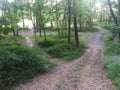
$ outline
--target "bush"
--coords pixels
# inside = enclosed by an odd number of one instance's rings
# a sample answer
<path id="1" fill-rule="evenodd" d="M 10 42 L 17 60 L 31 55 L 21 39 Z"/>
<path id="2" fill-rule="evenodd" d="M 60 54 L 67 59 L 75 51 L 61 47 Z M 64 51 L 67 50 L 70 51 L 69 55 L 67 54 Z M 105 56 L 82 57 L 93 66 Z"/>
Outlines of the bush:
<path id="1" fill-rule="evenodd" d="M 6 48 L 10 50 L 8 51 L 15 52 L 13 53 L 17 54 L 18 57 L 22 59 L 22 63 L 26 66 L 30 68 L 29 66 L 31 66 L 31 68 L 32 68 L 32 64 L 34 68 L 32 69 L 38 69 L 40 72 L 44 71 L 45 67 L 44 67 L 46 62 L 47 61 L 43 60 L 42 56 L 40 56 L 40 52 L 39 52 L 33 48 L 32 48 L 25 46 L 15 45 L 11 45 L 13 46 L 9 46 Z M 25 65 L 26 64 L 28 65 Z"/>
<path id="2" fill-rule="evenodd" d="M 120 56 L 105 56 L 104 61 L 104 67 L 109 77 L 113 80 L 115 84 L 118 88 L 118 90 L 120 89 Z"/>
<path id="3" fill-rule="evenodd" d="M 44 51 L 53 57 L 56 58 L 60 58 L 65 61 L 70 61 L 78 57 L 83 53 L 85 48 L 85 44 L 81 42 L 80 45 L 80 47 L 76 47 L 74 44 L 74 39 L 72 35 L 71 38 L 71 45 L 68 45 L 67 38 L 65 37 L 59 37 L 55 35 L 50 35 L 46 36 L 50 38 L 48 39 L 45 41 L 45 40 L 41 38 L 41 40 L 39 37 L 35 37 L 36 41 L 39 46 L 43 48 L 43 50 L 46 50 Z"/>
<path id="4" fill-rule="evenodd" d="M 32 77 L 38 73 L 41 73 L 46 71 L 47 69 L 47 63 L 40 55 L 40 53 L 35 50 L 30 48 L 26 46 L 15 45 L 11 45 L 11 46 L 4 47 L 0 47 L 0 90 L 10 90 L 10 89 L 9 85 L 10 86 L 21 83 L 22 82 L 23 82 Z"/>
<path id="5" fill-rule="evenodd" d="M 21 36 L 3 36 L 3 37 L 0 41 L 0 46 L 4 46 L 15 45 L 22 45 L 23 43 L 23 37 Z"/>
<path id="6" fill-rule="evenodd" d="M 47 47 L 51 47 L 51 46 L 55 45 L 55 41 L 53 40 L 43 40 L 39 42 L 38 41 L 38 45 L 42 47 L 43 48 Z"/>
<path id="7" fill-rule="evenodd" d="M 88 27 L 90 28 L 83 27 L 85 28 L 81 28 L 83 29 L 78 31 L 87 32 L 95 32 L 99 30 L 94 27 Z"/>
<path id="8" fill-rule="evenodd" d="M 107 45 L 105 53 L 108 55 L 120 55 L 120 43 L 118 42 L 112 41 L 114 42 L 109 42 L 108 47 Z"/>
<path id="9" fill-rule="evenodd" d="M 79 45 L 81 46 L 77 48 L 78 47 L 72 46 L 67 45 L 69 44 L 63 43 L 61 44 L 57 44 L 52 47 L 46 49 L 47 53 L 51 55 L 52 57 L 64 59 L 62 60 L 67 61 L 71 61 L 71 60 L 76 58 L 83 54 L 85 47 L 85 45 L 83 44 Z"/>
<path id="10" fill-rule="evenodd" d="M 83 54 L 84 50 L 84 48 L 77 48 L 73 50 L 68 50 L 64 52 L 61 53 L 62 59 L 65 61 L 70 61 L 78 57 Z"/>
<path id="11" fill-rule="evenodd" d="M 105 23 L 101 23 L 98 25 L 108 30 L 110 30 L 116 25 L 113 23 L 107 24 Z"/>
<path id="12" fill-rule="evenodd" d="M 47 53 L 51 54 L 54 58 L 55 57 L 61 58 L 61 52 L 62 52 L 66 51 L 69 47 L 68 44 L 62 43 L 64 44 L 57 44 L 52 47 L 46 49 Z"/>

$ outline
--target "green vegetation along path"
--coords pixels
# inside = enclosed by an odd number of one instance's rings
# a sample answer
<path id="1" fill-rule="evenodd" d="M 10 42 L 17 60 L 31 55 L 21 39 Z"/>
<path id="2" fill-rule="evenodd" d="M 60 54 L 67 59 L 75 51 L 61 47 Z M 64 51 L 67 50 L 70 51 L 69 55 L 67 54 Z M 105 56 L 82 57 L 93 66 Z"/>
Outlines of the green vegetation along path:
<path id="1" fill-rule="evenodd" d="M 19 85 L 16 89 L 17 90 L 115 90 L 114 86 L 111 81 L 111 80 L 108 79 L 106 74 L 104 70 L 103 69 L 102 63 L 104 50 L 104 37 L 106 33 L 106 31 L 105 30 L 99 27 L 96 27 L 100 30 L 99 31 L 94 39 L 89 41 L 88 46 L 89 47 L 83 55 L 79 58 L 68 63 L 62 63 L 58 64 L 57 68 L 56 68 L 50 72 L 46 73 L 42 75 L 39 75 L 34 78 L 30 81 L 24 84 Z"/>

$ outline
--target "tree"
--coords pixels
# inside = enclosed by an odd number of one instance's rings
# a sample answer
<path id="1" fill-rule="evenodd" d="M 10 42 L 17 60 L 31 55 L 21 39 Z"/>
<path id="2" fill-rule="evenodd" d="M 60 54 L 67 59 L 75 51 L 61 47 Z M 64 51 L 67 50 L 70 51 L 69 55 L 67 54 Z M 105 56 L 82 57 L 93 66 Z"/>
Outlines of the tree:
<path id="1" fill-rule="evenodd" d="M 77 1 L 75 0 L 73 0 L 73 8 L 74 11 L 73 14 L 74 12 L 73 17 L 74 22 L 73 20 L 74 25 L 74 29 L 75 39 L 75 43 L 78 48 L 79 46 L 79 39 L 78 34 L 77 21 L 77 16 L 76 7 Z"/>
<path id="2" fill-rule="evenodd" d="M 113 19 L 115 24 L 118 26 L 117 18 L 115 17 L 112 7 L 111 2 L 112 1 L 108 0 L 108 3 L 111 15 Z"/>
<path id="3" fill-rule="evenodd" d="M 71 37 L 70 39 L 71 35 L 71 0 L 68 0 L 68 44 L 72 43 L 71 42 Z"/>
<path id="4" fill-rule="evenodd" d="M 118 0 L 118 24 L 120 28 L 120 0 Z M 120 31 L 118 32 L 119 38 L 119 43 L 120 41 Z"/>

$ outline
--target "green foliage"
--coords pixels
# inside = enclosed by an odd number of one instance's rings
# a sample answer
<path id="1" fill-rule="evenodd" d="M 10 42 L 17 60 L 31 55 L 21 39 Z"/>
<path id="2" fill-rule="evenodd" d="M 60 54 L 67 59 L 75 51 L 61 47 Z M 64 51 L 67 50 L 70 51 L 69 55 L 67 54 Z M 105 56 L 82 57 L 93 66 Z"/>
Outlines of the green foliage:
<path id="1" fill-rule="evenodd" d="M 105 26 L 102 27 L 108 30 L 110 30 L 114 27 L 111 25 L 107 25 Z"/>
<path id="2" fill-rule="evenodd" d="M 47 69 L 47 62 L 41 57 L 39 52 L 38 52 L 34 49 L 30 48 L 26 46 L 15 45 L 4 47 L 0 47 L 0 88 L 1 90 L 5 90 L 8 89 L 6 88 L 15 84 L 19 84 L 19 83 L 24 81 L 32 77 L 38 73 L 41 73 L 46 71 Z"/>
<path id="3" fill-rule="evenodd" d="M 120 26 L 115 26 L 111 29 L 111 33 L 112 33 L 114 37 L 118 36 L 118 35 L 120 32 Z"/>
<path id="4" fill-rule="evenodd" d="M 84 53 L 85 46 L 80 45 L 80 47 L 79 48 L 69 49 L 65 51 L 62 51 L 61 54 L 61 58 L 65 61 L 70 61 L 78 57 Z"/>
<path id="5" fill-rule="evenodd" d="M 115 37 L 114 36 L 111 32 L 109 32 L 106 37 L 105 40 L 105 41 L 107 45 L 112 41 L 113 41 Z"/>
<path id="6" fill-rule="evenodd" d="M 62 54 L 61 56 L 61 52 L 65 52 L 68 48 L 69 50 L 69 48 L 68 44 L 63 43 L 61 44 L 57 44 L 53 46 L 46 49 L 46 51 L 54 57 L 56 57 L 61 58 Z"/>
<path id="7" fill-rule="evenodd" d="M 6 39 L 5 38 L 5 36 L 1 35 L 0 36 L 0 40 Z"/>
<path id="8" fill-rule="evenodd" d="M 117 86 L 117 90 L 119 90 L 120 88 L 120 56 L 105 56 L 104 61 L 104 67 L 109 77 L 113 80 L 115 85 Z"/>
<path id="9" fill-rule="evenodd" d="M 40 42 L 38 42 L 38 46 L 39 45 L 43 48 L 47 47 L 51 47 L 51 46 L 55 45 L 55 41 L 53 40 L 43 40 Z"/>
<path id="10" fill-rule="evenodd" d="M 66 41 L 65 37 L 60 37 L 60 38 L 56 35 L 47 35 L 49 36 L 46 36 L 50 38 L 46 40 L 44 40 L 44 38 L 35 37 L 36 41 L 39 46 L 43 48 L 47 48 L 53 46 L 57 43 L 65 43 Z"/>
<path id="11" fill-rule="evenodd" d="M 120 43 L 115 41 L 114 37 L 114 33 L 116 32 L 112 33 L 113 32 L 109 33 L 106 39 L 106 47 L 104 61 L 104 67 L 110 79 L 111 78 L 112 79 L 114 83 L 117 87 L 117 90 L 120 90 Z"/>
<path id="12" fill-rule="evenodd" d="M 107 43 L 109 45 L 107 45 L 105 53 L 108 55 L 120 55 L 120 43 L 113 41 L 114 42 L 109 42 L 109 44 Z"/>
<path id="13" fill-rule="evenodd" d="M 101 23 L 98 25 L 108 30 L 112 30 L 112 28 L 116 25 L 113 23 L 107 24 L 105 23 Z"/>
<path id="14" fill-rule="evenodd" d="M 42 56 L 40 52 L 39 48 L 35 47 L 31 48 L 23 45 L 23 37 L 19 36 L 20 37 L 6 36 L 0 36 L 1 40 L 0 41 L 0 90 L 12 90 L 14 89 L 10 87 L 14 87 L 14 86 L 26 81 L 27 80 L 35 76 L 36 74 L 45 72 L 50 69 L 54 67 L 55 65 L 55 64 L 48 62 L 42 58 Z"/>
<path id="15" fill-rule="evenodd" d="M 81 28 L 83 29 L 79 31 L 86 32 L 95 32 L 99 30 L 94 27 L 90 27 L 88 28 Z"/>
<path id="16" fill-rule="evenodd" d="M 5 28 L 4 27 L 2 31 L 4 35 L 8 35 L 10 31 L 10 28 L 6 27 Z"/>
<path id="17" fill-rule="evenodd" d="M 24 27 L 23 28 L 21 27 L 18 29 L 22 30 L 27 31 L 31 29 L 27 26 Z"/>
<path id="18" fill-rule="evenodd" d="M 45 40 L 37 38 L 36 39 L 37 42 L 39 46 L 43 48 L 47 53 L 53 57 L 62 59 L 62 60 L 66 61 L 70 61 L 78 57 L 83 54 L 85 48 L 85 44 L 82 42 L 80 43 L 80 47 L 76 48 L 78 47 L 75 47 L 74 43 L 72 40 L 72 45 L 68 45 L 67 40 L 65 37 L 62 37 L 60 38 L 55 35 L 48 35 L 49 39 L 45 41 Z"/>
<path id="19" fill-rule="evenodd" d="M 15 44 L 18 45 L 22 45 L 23 43 L 23 37 L 21 36 L 0 36 L 1 40 L 0 38 L 0 46 L 4 46 L 15 45 Z"/>

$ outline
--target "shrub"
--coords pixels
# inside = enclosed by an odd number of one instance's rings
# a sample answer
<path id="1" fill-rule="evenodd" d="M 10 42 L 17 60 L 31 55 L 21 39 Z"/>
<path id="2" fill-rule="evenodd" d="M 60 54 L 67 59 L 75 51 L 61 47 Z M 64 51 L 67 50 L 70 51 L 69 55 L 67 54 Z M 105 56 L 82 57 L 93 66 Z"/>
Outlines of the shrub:
<path id="1" fill-rule="evenodd" d="M 81 46 L 77 48 L 78 47 L 72 46 L 67 45 L 69 44 L 63 43 L 61 44 L 57 44 L 52 47 L 46 49 L 47 53 L 49 53 L 52 57 L 64 59 L 62 60 L 67 61 L 71 61 L 71 60 L 76 58 L 83 54 L 85 47 L 85 45 L 83 44 L 79 45 Z"/>
<path id="2" fill-rule="evenodd" d="M 109 32 L 106 37 L 105 39 L 106 45 L 108 43 L 109 46 L 109 42 L 113 41 L 115 37 L 114 36 L 113 34 Z"/>
<path id="3" fill-rule="evenodd" d="M 21 83 L 22 82 L 23 82 L 32 77 L 38 73 L 41 73 L 46 71 L 47 69 L 47 62 L 41 57 L 39 52 L 35 51 L 35 50 L 30 48 L 26 46 L 15 45 L 11 45 L 11 46 L 4 47 L 0 47 L 0 90 L 10 90 L 10 89 L 9 85 L 10 86 Z"/>
<path id="4" fill-rule="evenodd" d="M 104 67 L 110 79 L 112 79 L 114 83 L 117 87 L 117 90 L 120 90 L 120 43 L 118 42 L 116 42 L 116 37 L 118 33 L 119 31 L 120 33 L 120 27 L 116 26 L 117 27 L 112 28 L 108 35 L 107 34 L 106 43 L 106 47 L 104 61 Z"/>
<path id="5" fill-rule="evenodd" d="M 43 40 L 39 42 L 38 41 L 38 45 L 42 47 L 43 48 L 47 47 L 51 47 L 51 46 L 55 45 L 55 41 L 53 40 Z"/>
<path id="6" fill-rule="evenodd" d="M 64 44 L 57 44 L 52 47 L 46 49 L 47 53 L 51 54 L 54 58 L 55 57 L 61 58 L 61 52 L 62 52 L 66 51 L 69 47 L 68 44 L 62 43 Z"/>
<path id="7" fill-rule="evenodd" d="M 16 45 L 11 45 L 13 46 L 9 46 L 6 48 L 10 50 L 10 51 L 15 53 L 15 55 L 16 53 L 18 57 L 22 59 L 22 61 L 23 65 L 28 64 L 24 67 L 26 67 L 26 66 L 30 68 L 29 66 L 31 66 L 31 68 L 32 68 L 32 64 L 34 68 L 32 69 L 37 69 L 40 71 L 44 71 L 45 68 L 44 65 L 46 63 L 44 59 L 43 61 L 43 58 L 39 55 L 40 53 L 34 49 L 30 48 L 31 47 Z"/>
<path id="8" fill-rule="evenodd" d="M 101 23 L 98 25 L 108 30 L 110 30 L 116 25 L 113 23 L 107 24 L 105 23 Z"/>
<path id="9" fill-rule="evenodd" d="M 61 55 L 63 60 L 66 61 L 70 61 L 78 57 L 83 54 L 84 50 L 83 48 L 77 48 L 79 49 L 71 50 L 72 49 L 62 52 Z"/>
<path id="10" fill-rule="evenodd" d="M 113 80 L 115 84 L 118 88 L 118 90 L 120 89 L 120 56 L 105 56 L 104 61 L 104 67 L 109 77 Z"/>
<path id="11" fill-rule="evenodd" d="M 37 43 L 40 47 L 44 48 L 48 48 L 54 46 L 56 44 L 61 43 L 65 43 L 66 41 L 66 39 L 64 38 L 59 38 L 58 36 L 54 35 L 48 35 L 49 39 L 45 40 L 43 38 L 35 37 Z"/>
<path id="12" fill-rule="evenodd" d="M 105 53 L 108 55 L 119 55 L 120 53 L 120 43 L 118 42 L 112 41 L 114 42 L 109 42 L 108 47 L 107 45 Z"/>
<path id="13" fill-rule="evenodd" d="M 83 27 L 85 28 L 81 28 L 83 29 L 78 31 L 87 32 L 95 32 L 99 30 L 94 27 L 88 27 L 90 28 Z"/>
<path id="14" fill-rule="evenodd" d="M 3 37 L 0 41 L 0 46 L 4 46 L 15 45 L 22 45 L 23 43 L 23 37 L 21 36 L 3 36 Z"/>
<path id="15" fill-rule="evenodd" d="M 43 48 L 43 50 L 46 50 L 44 51 L 53 57 L 58 58 L 60 58 L 65 61 L 70 61 L 78 57 L 83 53 L 85 48 L 85 44 L 81 42 L 80 43 L 80 47 L 76 47 L 74 44 L 74 40 L 73 36 L 75 35 L 71 35 L 71 45 L 68 44 L 67 39 L 66 37 L 59 37 L 55 35 L 50 35 L 46 36 L 50 38 L 48 39 L 45 41 L 45 40 L 41 38 L 41 39 L 37 37 L 35 37 L 36 41 L 39 46 Z"/>

